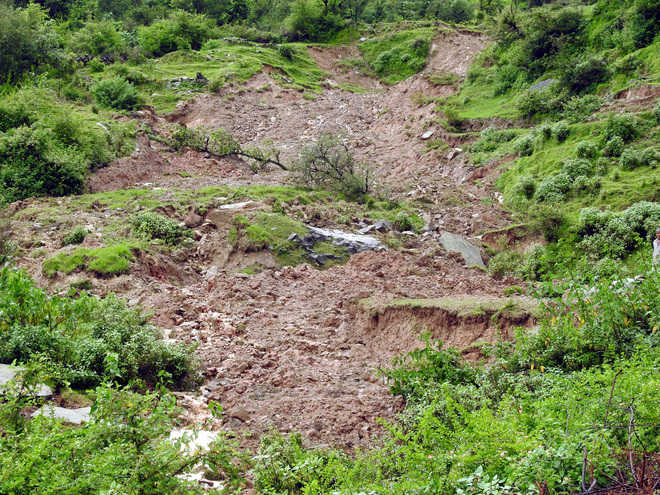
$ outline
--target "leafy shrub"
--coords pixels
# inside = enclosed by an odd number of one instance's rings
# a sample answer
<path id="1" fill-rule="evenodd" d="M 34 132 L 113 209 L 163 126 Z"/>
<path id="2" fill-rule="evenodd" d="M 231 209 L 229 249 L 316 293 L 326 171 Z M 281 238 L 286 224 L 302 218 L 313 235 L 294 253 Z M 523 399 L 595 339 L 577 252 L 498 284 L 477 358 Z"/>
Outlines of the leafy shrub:
<path id="1" fill-rule="evenodd" d="M 576 154 L 578 158 L 585 159 L 594 159 L 598 157 L 599 153 L 599 149 L 596 143 L 589 141 L 582 141 L 577 144 L 576 150 Z"/>
<path id="2" fill-rule="evenodd" d="M 284 58 L 290 60 L 292 60 L 295 53 L 293 49 L 290 45 L 280 44 L 278 47 L 278 53 Z"/>
<path id="3" fill-rule="evenodd" d="M 514 149 L 522 156 L 529 156 L 534 153 L 535 143 L 535 139 L 533 135 L 529 134 L 518 139 L 514 144 Z"/>
<path id="4" fill-rule="evenodd" d="M 546 271 L 548 266 L 547 254 L 544 246 L 538 244 L 533 246 L 525 252 L 522 261 L 517 269 L 517 275 L 523 279 L 535 281 L 540 279 Z"/>
<path id="5" fill-rule="evenodd" d="M 131 110 L 138 106 L 139 102 L 138 94 L 135 88 L 132 84 L 121 77 L 112 77 L 114 78 L 105 79 L 92 86 L 91 91 L 96 101 L 101 105 L 110 108 L 121 110 Z"/>
<path id="6" fill-rule="evenodd" d="M 450 0 L 446 1 L 436 0 L 430 2 L 426 8 L 425 17 L 439 19 L 446 22 L 459 23 L 464 23 L 469 21 L 474 18 L 475 13 L 475 9 L 473 4 L 467 0 Z"/>
<path id="7" fill-rule="evenodd" d="M 628 148 L 622 152 L 619 161 L 620 166 L 625 170 L 631 170 L 642 166 L 642 161 L 639 153 L 635 150 Z"/>
<path id="8" fill-rule="evenodd" d="M 562 173 L 569 177 L 574 179 L 580 176 L 590 176 L 594 174 L 595 170 L 595 165 L 591 162 L 585 159 L 577 158 L 579 159 L 568 159 L 563 162 L 562 167 Z"/>
<path id="9" fill-rule="evenodd" d="M 516 101 L 516 107 L 519 114 L 523 117 L 530 118 L 537 114 L 542 115 L 554 115 L 559 113 L 563 107 L 564 103 L 568 96 L 567 92 L 557 84 L 552 84 L 539 89 L 529 89 L 522 94 Z"/>
<path id="10" fill-rule="evenodd" d="M 156 56 L 160 56 L 173 51 L 187 49 L 199 50 L 204 42 L 212 37 L 214 33 L 214 27 L 212 22 L 204 16 L 177 11 L 166 19 L 162 19 L 148 26 L 142 26 L 138 28 L 138 37 L 140 46 L 146 51 Z"/>
<path id="11" fill-rule="evenodd" d="M 181 242 L 185 238 L 190 236 L 189 232 L 185 227 L 181 226 L 175 221 L 169 218 L 153 212 L 144 212 L 137 215 L 132 221 L 133 228 L 136 233 L 150 239 L 160 239 L 171 245 L 175 245 Z"/>
<path id="12" fill-rule="evenodd" d="M 581 92 L 602 81 L 608 77 L 610 73 L 605 60 L 601 58 L 591 56 L 581 60 L 577 60 L 567 64 L 564 67 L 561 80 L 563 85 L 567 87 L 574 92 Z"/>
<path id="13" fill-rule="evenodd" d="M 84 227 L 79 226 L 62 239 L 62 246 L 76 244 L 81 244 L 84 240 L 88 233 Z"/>
<path id="14" fill-rule="evenodd" d="M 596 207 L 587 207 L 580 210 L 578 218 L 577 229 L 578 234 L 582 236 L 588 236 L 600 232 L 605 226 L 611 217 L 611 213 L 608 211 L 602 211 Z"/>
<path id="15" fill-rule="evenodd" d="M 0 314 L 0 326 L 4 335 L 0 342 L 0 361 L 25 363 L 39 356 L 47 359 L 57 375 L 54 379 L 61 383 L 64 379 L 75 386 L 93 386 L 104 380 L 114 380 L 124 384 L 136 378 L 156 383 L 159 371 L 168 372 L 175 383 L 180 385 L 194 374 L 189 350 L 181 346 L 163 343 L 159 330 L 147 323 L 147 319 L 136 310 L 128 308 L 124 302 L 112 295 L 102 299 L 87 295 L 72 299 L 49 296 L 35 285 L 24 272 L 4 268 L 0 274 L 0 304 L 7 310 Z M 62 315 L 53 321 L 52 314 Z"/>
<path id="16" fill-rule="evenodd" d="M 630 114 L 611 114 L 608 118 L 602 133 L 604 143 L 616 136 L 620 138 L 626 143 L 638 137 L 640 133 L 638 122 L 634 115 Z"/>
<path id="17" fill-rule="evenodd" d="M 656 103 L 654 107 L 653 108 L 653 114 L 657 122 L 660 123 L 660 103 Z"/>
<path id="18" fill-rule="evenodd" d="M 598 110 L 603 105 L 601 100 L 597 95 L 587 94 L 583 96 L 575 96 L 565 102 L 563 106 L 562 115 L 564 118 L 571 122 L 580 122 L 585 120 Z"/>
<path id="19" fill-rule="evenodd" d="M 326 134 L 320 137 L 317 142 L 303 148 L 295 165 L 295 170 L 301 183 L 305 185 L 323 188 L 344 194 L 348 197 L 360 197 L 369 193 L 371 186 L 371 177 L 368 169 L 358 163 L 346 144 L 342 143 L 340 138 Z"/>
<path id="20" fill-rule="evenodd" d="M 604 155 L 610 157 L 620 157 L 624 149 L 624 142 L 622 138 L 618 136 L 614 136 L 607 141 L 603 149 Z"/>
<path id="21" fill-rule="evenodd" d="M 553 128 L 553 133 L 558 142 L 564 142 L 568 137 L 570 133 L 570 129 L 569 125 L 565 122 L 562 121 L 555 124 Z"/>
<path id="22" fill-rule="evenodd" d="M 209 82 L 208 88 L 210 92 L 217 93 L 219 93 L 224 87 L 226 83 L 227 82 L 225 77 L 223 76 L 219 76 L 217 77 L 213 77 Z"/>
<path id="23" fill-rule="evenodd" d="M 11 129 L 26 125 L 30 125 L 34 120 L 27 106 L 23 102 L 7 99 L 0 102 L 0 132 L 6 132 Z"/>
<path id="24" fill-rule="evenodd" d="M 494 96 L 499 96 L 504 94 L 512 88 L 518 85 L 524 77 L 521 73 L 519 68 L 511 64 L 506 64 L 497 68 L 497 72 L 495 73 L 494 90 L 493 89 Z"/>
<path id="25" fill-rule="evenodd" d="M 78 31 L 72 37 L 72 46 L 75 52 L 82 55 L 101 56 L 110 54 L 117 55 L 125 50 L 126 44 L 119 30 L 118 23 L 107 20 L 101 21 L 89 21 Z"/>
<path id="26" fill-rule="evenodd" d="M 326 41 L 343 28 L 345 24 L 342 18 L 338 15 L 332 12 L 322 9 L 320 4 L 309 0 L 295 0 L 291 5 L 291 13 L 284 22 L 286 33 L 291 40 L 296 41 L 300 40 L 319 41 Z"/>
<path id="27" fill-rule="evenodd" d="M 488 271 L 491 276 L 497 279 L 501 279 L 505 276 L 515 276 L 523 259 L 522 255 L 514 251 L 502 251 L 491 258 L 488 265 Z"/>
<path id="28" fill-rule="evenodd" d="M 400 211 L 396 216 L 393 225 L 398 231 L 415 231 L 415 222 L 413 216 L 409 214 L 404 211 Z"/>
<path id="29" fill-rule="evenodd" d="M 533 198 L 536 191 L 536 181 L 530 176 L 522 176 L 519 180 L 516 186 L 516 191 L 530 201 Z"/>
<path id="30" fill-rule="evenodd" d="M 0 219 L 0 268 L 9 261 L 14 254 L 16 250 L 16 245 L 11 238 L 10 224 L 8 220 L 4 219 Z"/>
<path id="31" fill-rule="evenodd" d="M 476 152 L 488 152 L 495 151 L 501 144 L 509 142 L 516 138 L 520 134 L 514 130 L 498 130 L 492 127 L 489 127 L 481 131 L 480 137 L 471 147 L 471 151 Z"/>
<path id="32" fill-rule="evenodd" d="M 530 215 L 532 218 L 532 228 L 537 231 L 543 234 L 544 238 L 549 242 L 556 241 L 560 236 L 560 232 L 566 223 L 566 218 L 563 211 L 555 206 L 538 205 Z"/>
<path id="33" fill-rule="evenodd" d="M 553 130 L 551 125 L 547 123 L 544 123 L 535 130 L 539 133 L 538 134 L 544 139 L 542 140 L 548 140 L 552 138 L 552 134 Z"/>
<path id="34" fill-rule="evenodd" d="M 536 199 L 543 202 L 550 203 L 555 203 L 564 201 L 568 193 L 571 191 L 573 184 L 571 177 L 565 173 L 559 173 L 545 179 L 539 186 L 536 192 Z"/>
<path id="35" fill-rule="evenodd" d="M 366 61 L 382 80 L 389 84 L 393 84 L 421 71 L 426 65 L 426 60 L 429 52 L 432 33 L 428 30 L 414 30 L 412 31 L 405 31 L 392 35 L 386 35 L 366 41 L 360 44 L 360 50 Z"/>
<path id="36" fill-rule="evenodd" d="M 50 65 L 57 65 L 64 61 L 64 56 L 60 49 L 60 39 L 53 29 L 53 25 L 47 19 L 46 13 L 37 3 L 30 3 L 24 8 L 13 8 L 9 2 L 2 2 L 0 6 L 0 80 L 11 83 L 19 81 L 26 72 L 33 70 L 41 71 Z"/>

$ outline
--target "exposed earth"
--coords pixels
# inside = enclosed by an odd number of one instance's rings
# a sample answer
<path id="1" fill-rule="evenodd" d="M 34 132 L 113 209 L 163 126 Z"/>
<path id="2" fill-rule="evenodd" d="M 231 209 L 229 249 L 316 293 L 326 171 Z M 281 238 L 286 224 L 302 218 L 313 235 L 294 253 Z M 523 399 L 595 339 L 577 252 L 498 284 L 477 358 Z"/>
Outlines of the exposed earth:
<path id="1" fill-rule="evenodd" d="M 433 85 L 428 76 L 442 72 L 464 78 L 471 59 L 485 47 L 488 40 L 474 33 L 450 32 L 435 38 L 426 70 L 390 88 L 337 62 L 356 55 L 357 47 L 310 48 L 310 53 L 328 74 L 328 89 L 313 100 L 304 99 L 300 92 L 279 87 L 265 70 L 240 89 L 230 88 L 219 94 L 202 94 L 182 104 L 172 114 L 158 115 L 148 109 L 134 116 L 157 132 L 169 123 L 227 129 L 243 146 L 271 140 L 286 160 L 293 160 L 297 148 L 327 132 L 341 133 L 360 159 L 371 165 L 388 196 L 411 201 L 426 223 L 422 233 L 398 233 L 396 247 L 354 254 L 347 263 L 322 270 L 308 264 L 282 268 L 268 251 L 235 250 L 227 242 L 233 213 L 217 214 L 231 199 L 217 197 L 196 219 L 164 206 L 158 211 L 190 224 L 195 231 L 195 243 L 181 250 L 139 253 L 129 273 L 110 278 L 91 277 L 92 293 L 115 292 L 151 312 L 154 323 L 166 330 L 167 338 L 196 343 L 206 381 L 198 394 L 181 394 L 190 421 L 208 417 L 207 402 L 218 401 L 224 409 L 224 422 L 213 427 L 227 427 L 246 434 L 245 444 L 255 446 L 260 435 L 272 429 L 301 432 L 308 442 L 350 448 L 369 444 L 381 432 L 377 418 L 393 419 L 402 406 L 375 370 L 391 363 L 393 357 L 423 344 L 418 335 L 425 330 L 462 350 L 469 359 L 480 358 L 478 342 L 510 337 L 510 328 L 534 323 L 528 311 L 509 318 L 492 318 L 500 307 L 524 307 L 503 295 L 511 280 L 495 281 L 481 269 L 466 266 L 461 256 L 444 250 L 437 241 L 442 230 L 461 235 L 477 246 L 484 233 L 510 225 L 510 216 L 498 207 L 498 198 L 492 190 L 476 184 L 471 165 L 456 138 L 442 128 L 434 104 L 422 98 L 449 95 L 456 90 L 450 85 Z M 135 189 L 146 190 L 167 202 L 175 190 L 193 193 L 209 186 L 288 185 L 288 173 L 277 168 L 257 174 L 240 158 L 218 158 L 194 151 L 176 152 L 140 133 L 135 153 L 93 173 L 88 182 L 90 193 Z M 41 270 L 43 258 L 62 250 L 61 239 L 71 225 L 89 226 L 96 232 L 124 223 L 132 210 L 91 203 L 82 208 L 79 198 L 22 201 L 10 207 L 13 229 L 22 241 L 23 257 L 17 261 L 42 285 L 56 292 L 82 277 L 77 272 L 48 279 Z M 356 231 L 363 218 L 352 219 L 348 227 L 334 219 L 333 210 L 295 203 L 291 206 L 311 225 Z M 37 210 L 46 206 L 58 212 L 50 227 L 37 222 Z M 405 301 L 449 298 L 453 303 L 420 307 Z M 333 86 L 333 81 L 361 85 L 367 92 L 350 92 Z M 269 211 L 269 201 L 255 201 L 238 209 Z M 100 236 L 90 235 L 82 246 L 93 248 L 101 245 Z M 242 270 L 258 263 L 262 271 L 249 274 Z"/>

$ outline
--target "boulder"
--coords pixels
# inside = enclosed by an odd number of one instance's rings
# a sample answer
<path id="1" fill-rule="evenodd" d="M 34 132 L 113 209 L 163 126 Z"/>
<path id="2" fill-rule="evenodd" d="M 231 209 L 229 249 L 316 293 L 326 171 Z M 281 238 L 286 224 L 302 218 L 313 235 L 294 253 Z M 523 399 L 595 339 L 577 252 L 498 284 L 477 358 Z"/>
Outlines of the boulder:
<path id="1" fill-rule="evenodd" d="M 2 394 L 9 381 L 15 378 L 17 374 L 18 374 L 26 370 L 22 367 L 18 367 L 5 364 L 0 364 L 0 394 Z M 39 397 L 49 397 L 53 395 L 52 389 L 43 383 L 36 386 L 36 395 Z"/>
<path id="2" fill-rule="evenodd" d="M 383 233 L 388 232 L 392 230 L 392 226 L 390 222 L 386 220 L 379 220 L 373 224 L 359 230 L 358 232 L 361 234 L 367 234 L 371 232 L 376 231 Z"/>
<path id="3" fill-rule="evenodd" d="M 52 418 L 59 419 L 65 422 L 73 424 L 81 424 L 90 420 L 91 407 L 86 407 L 74 409 L 69 409 L 51 405 L 50 403 L 42 407 L 33 413 L 31 417 L 42 416 L 47 416 Z"/>
<path id="4" fill-rule="evenodd" d="M 385 246 L 377 239 L 373 237 L 359 234 L 354 234 L 332 229 L 324 229 L 308 226 L 310 233 L 305 239 L 309 238 L 314 239 L 314 243 L 319 242 L 327 241 L 339 246 L 345 248 L 352 254 L 368 250 L 385 249 Z"/>
<path id="5" fill-rule="evenodd" d="M 245 201 L 247 202 L 242 202 L 224 205 L 209 211 L 206 216 L 206 222 L 211 224 L 218 228 L 225 226 L 229 226 L 236 215 L 244 212 L 261 208 L 264 204 L 252 201 Z"/>
<path id="6" fill-rule="evenodd" d="M 443 231 L 441 234 L 439 241 L 444 249 L 450 252 L 455 252 L 461 254 L 467 266 L 477 266 L 485 269 L 486 267 L 482 259 L 479 248 L 475 246 L 462 237 L 458 235 Z"/>
<path id="7" fill-rule="evenodd" d="M 190 228 L 194 228 L 199 226 L 203 223 L 203 218 L 199 215 L 194 212 L 195 211 L 190 211 L 186 216 L 184 219 L 184 223 L 186 227 Z"/>
<path id="8" fill-rule="evenodd" d="M 425 132 L 424 132 L 421 137 L 422 140 L 427 140 L 433 136 L 434 132 L 434 130 L 429 130 Z"/>

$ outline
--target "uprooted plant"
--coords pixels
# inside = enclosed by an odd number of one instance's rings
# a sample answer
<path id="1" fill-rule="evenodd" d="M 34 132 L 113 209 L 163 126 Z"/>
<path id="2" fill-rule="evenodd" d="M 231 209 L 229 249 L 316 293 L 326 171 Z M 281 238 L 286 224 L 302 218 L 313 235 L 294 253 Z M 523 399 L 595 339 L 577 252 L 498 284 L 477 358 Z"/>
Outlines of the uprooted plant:
<path id="1" fill-rule="evenodd" d="M 344 194 L 348 197 L 361 197 L 369 193 L 372 188 L 373 178 L 370 170 L 363 164 L 357 161 L 347 144 L 340 137 L 329 134 L 324 134 L 315 142 L 303 148 L 300 152 L 299 157 L 294 166 L 294 170 L 297 174 L 300 182 L 307 186 L 317 187 L 338 192 Z"/>

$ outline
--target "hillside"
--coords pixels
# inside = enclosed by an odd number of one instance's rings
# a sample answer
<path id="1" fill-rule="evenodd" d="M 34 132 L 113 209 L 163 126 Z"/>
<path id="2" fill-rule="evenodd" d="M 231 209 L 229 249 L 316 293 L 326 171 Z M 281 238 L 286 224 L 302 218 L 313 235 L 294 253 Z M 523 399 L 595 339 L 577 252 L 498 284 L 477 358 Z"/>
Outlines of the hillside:
<path id="1" fill-rule="evenodd" d="M 660 72 L 656 21 L 660 10 L 654 2 L 553 2 L 321 3 L 299 0 L 289 3 L 139 3 L 129 8 L 118 3 L 0 5 L 4 76 L 0 106 L 0 362 L 22 366 L 0 402 L 0 493 L 101 493 L 202 493 L 315 494 L 400 493 L 497 494 L 652 493 L 660 478 L 659 381 L 660 278 L 651 267 L 651 243 L 660 224 Z M 80 427 L 31 413 L 54 405 L 69 409 L 92 407 Z M 34 394 L 45 383 L 50 394 Z"/>

